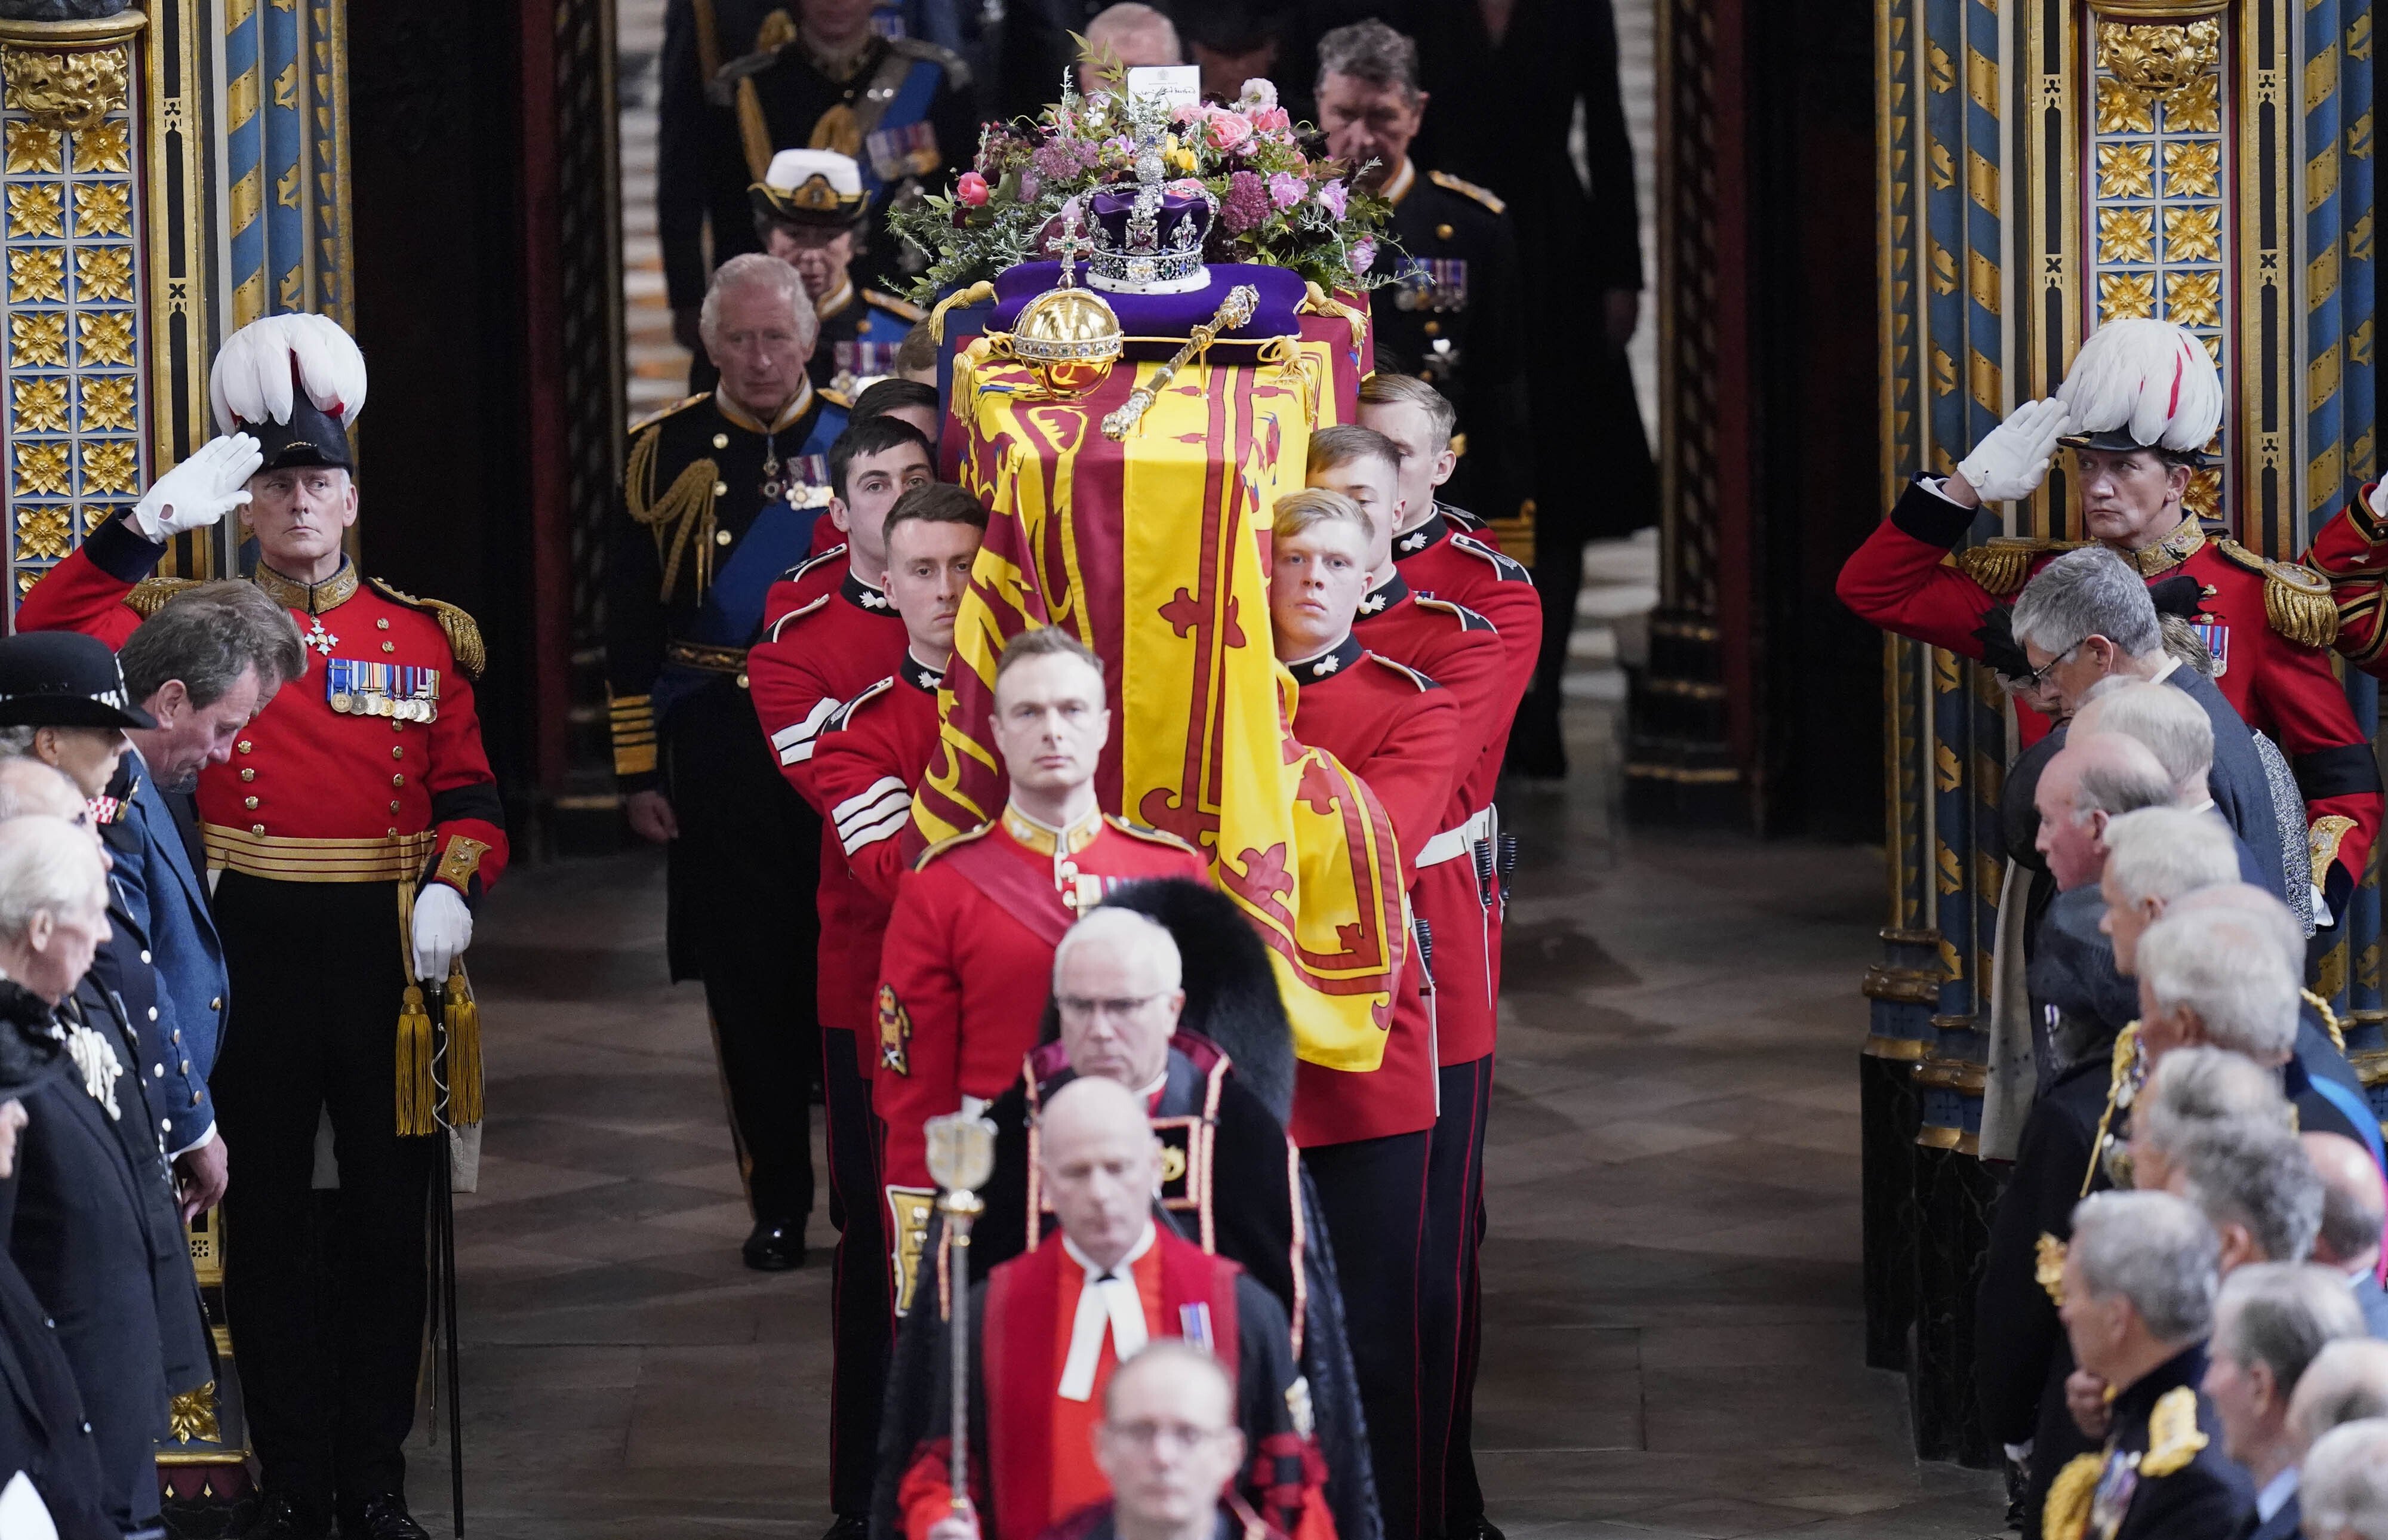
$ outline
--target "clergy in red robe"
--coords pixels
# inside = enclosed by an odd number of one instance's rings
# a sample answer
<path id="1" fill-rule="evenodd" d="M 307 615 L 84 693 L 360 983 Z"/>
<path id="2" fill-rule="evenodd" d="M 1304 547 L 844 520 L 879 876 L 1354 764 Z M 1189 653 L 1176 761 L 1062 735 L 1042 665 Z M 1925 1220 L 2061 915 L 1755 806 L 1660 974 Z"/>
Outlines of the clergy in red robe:
<path id="1" fill-rule="evenodd" d="M 1005 809 L 992 823 L 931 847 L 899 889 L 883 948 L 877 1009 L 880 1059 L 872 1088 L 874 1106 L 886 1128 L 883 1172 L 900 1311 L 908 1308 L 934 1190 L 927 1176 L 924 1129 L 926 1119 L 992 1100 L 1013 1083 L 1023 1056 L 1037 1041 L 1055 948 L 1071 923 L 1119 882 L 1152 876 L 1207 879 L 1208 868 L 1199 852 L 1175 837 L 1101 814 L 1092 780 L 1111 728 L 1100 665 L 1092 653 L 1061 627 L 1048 625 L 1014 637 L 997 663 L 991 727 L 1010 787 Z"/>
<path id="2" fill-rule="evenodd" d="M 1294 1540 L 1329 1540 L 1335 1532 L 1320 1492 L 1324 1472 L 1310 1434 L 1308 1392 L 1295 1367 L 1284 1307 L 1232 1262 L 1210 1256 L 1156 1223 L 1150 1201 L 1162 1169 L 1143 1104 L 1116 1082 L 1089 1075 L 1061 1089 L 1046 1106 L 1041 1121 L 1040 1180 L 1061 1220 L 1059 1232 L 969 1291 L 968 1472 L 967 1505 L 957 1506 L 949 1484 L 951 1383 L 942 1346 L 934 1357 L 939 1371 L 924 1403 L 897 1397 L 890 1405 L 876 1532 L 910 1540 L 1033 1540 L 1057 1521 L 1107 1498 L 1111 1487 L 1094 1455 L 1104 1392 L 1116 1370 L 1153 1340 L 1176 1337 L 1211 1353 L 1233 1378 L 1236 1422 L 1249 1451 L 1235 1482 L 1238 1497 Z M 936 1331 L 936 1319 L 921 1310 L 906 1329 Z"/>

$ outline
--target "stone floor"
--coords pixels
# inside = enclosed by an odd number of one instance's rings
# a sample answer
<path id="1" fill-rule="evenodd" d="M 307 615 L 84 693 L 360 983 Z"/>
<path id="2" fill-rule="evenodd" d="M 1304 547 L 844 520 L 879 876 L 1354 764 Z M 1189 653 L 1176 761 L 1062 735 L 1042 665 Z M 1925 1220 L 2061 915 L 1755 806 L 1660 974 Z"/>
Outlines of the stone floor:
<path id="1" fill-rule="evenodd" d="M 1491 1133 L 1487 1325 L 1477 1438 L 1494 1519 L 1519 1540 L 1772 1534 L 1962 1540 L 2001 1533 L 1995 1479 L 1912 1458 L 1900 1380 L 1861 1368 L 1855 1046 L 1880 888 L 1876 855 L 1861 851 L 1620 831 L 1615 820 L 1620 653 L 1632 660 L 1653 560 L 1644 541 L 1595 550 L 1569 692 L 1575 775 L 1564 785 L 1511 789 L 1503 804 L 1526 852 L 1509 923 L 1504 1052 Z M 825 1524 L 826 1265 L 764 1278 L 736 1262 L 744 1219 L 698 994 L 663 985 L 659 865 L 629 858 L 516 871 L 490 903 L 474 954 L 489 1029 L 490 1117 L 481 1192 L 460 1200 L 470 1533 L 495 1540 L 814 1534 Z M 414 1445 L 417 1511 L 444 1534 L 447 1452 L 424 1433 Z"/>

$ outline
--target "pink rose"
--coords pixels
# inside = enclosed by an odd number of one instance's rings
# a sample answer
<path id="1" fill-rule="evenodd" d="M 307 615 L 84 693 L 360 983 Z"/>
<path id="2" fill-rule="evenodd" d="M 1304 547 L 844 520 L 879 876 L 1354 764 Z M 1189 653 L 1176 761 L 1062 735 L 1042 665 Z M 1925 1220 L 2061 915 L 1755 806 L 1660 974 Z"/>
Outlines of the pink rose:
<path id="1" fill-rule="evenodd" d="M 1239 114 L 1223 109 L 1214 109 L 1207 116 L 1203 132 L 1212 148 L 1228 153 L 1238 149 L 1250 142 L 1254 129 L 1251 121 Z"/>
<path id="2" fill-rule="evenodd" d="M 1299 204 L 1307 193 L 1307 185 L 1302 178 L 1287 171 L 1280 171 L 1268 178 L 1268 188 L 1271 203 L 1280 210 L 1289 209 Z"/>
<path id="3" fill-rule="evenodd" d="M 1252 112 L 1250 118 L 1252 127 L 1259 132 L 1283 133 L 1290 129 L 1291 120 L 1289 112 L 1283 107 L 1270 106 Z"/>
<path id="4" fill-rule="evenodd" d="M 972 207 L 981 207 L 987 203 L 990 194 L 989 185 L 984 177 L 975 170 L 964 171 L 956 182 L 956 196 L 962 204 Z"/>

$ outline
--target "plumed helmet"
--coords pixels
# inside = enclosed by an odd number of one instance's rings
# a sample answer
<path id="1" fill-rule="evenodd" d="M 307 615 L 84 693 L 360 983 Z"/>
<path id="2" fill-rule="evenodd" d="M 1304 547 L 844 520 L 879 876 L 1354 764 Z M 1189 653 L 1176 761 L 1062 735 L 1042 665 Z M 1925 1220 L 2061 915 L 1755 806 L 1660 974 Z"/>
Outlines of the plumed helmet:
<path id="1" fill-rule="evenodd" d="M 2186 329 L 2167 322 L 2136 319 L 2110 322 L 2084 341 L 2056 397 L 2065 403 L 2075 429 L 2060 441 L 2071 448 L 2122 451 L 2155 448 L 2200 457 L 2220 424 L 2224 396 L 2218 373 L 2204 341 Z"/>
<path id="2" fill-rule="evenodd" d="M 355 342 L 337 322 L 317 314 L 293 313 L 263 318 L 235 332 L 217 353 L 210 377 L 210 398 L 221 433 L 247 432 L 259 438 L 263 471 L 313 465 L 354 467 L 347 431 L 360 413 L 366 396 L 366 369 Z"/>

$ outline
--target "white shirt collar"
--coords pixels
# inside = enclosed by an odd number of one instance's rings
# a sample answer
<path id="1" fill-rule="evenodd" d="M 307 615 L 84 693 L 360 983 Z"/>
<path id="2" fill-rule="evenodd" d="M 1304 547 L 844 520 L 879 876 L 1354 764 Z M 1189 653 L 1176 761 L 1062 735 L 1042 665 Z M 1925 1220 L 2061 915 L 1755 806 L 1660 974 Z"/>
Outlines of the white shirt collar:
<path id="1" fill-rule="evenodd" d="M 1149 1217 L 1138 1239 L 1116 1266 L 1107 1270 L 1112 1274 L 1123 1276 L 1154 1245 L 1157 1236 L 1157 1228 Z M 1063 1243 L 1066 1254 L 1086 1271 L 1089 1279 L 1104 1276 L 1106 1270 L 1094 1262 L 1064 1232 Z"/>
<path id="2" fill-rule="evenodd" d="M 2298 1491 L 2300 1469 L 2293 1464 L 2279 1472 L 2256 1494 L 2256 1507 L 2259 1522 L 2268 1522 Z"/>

